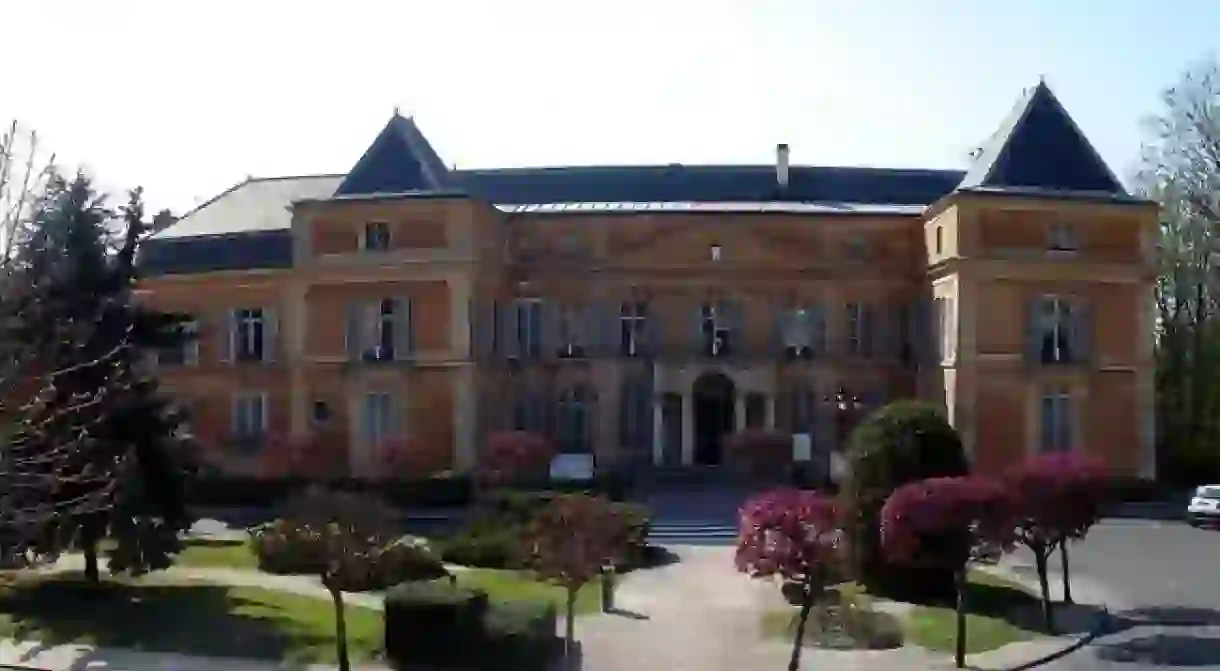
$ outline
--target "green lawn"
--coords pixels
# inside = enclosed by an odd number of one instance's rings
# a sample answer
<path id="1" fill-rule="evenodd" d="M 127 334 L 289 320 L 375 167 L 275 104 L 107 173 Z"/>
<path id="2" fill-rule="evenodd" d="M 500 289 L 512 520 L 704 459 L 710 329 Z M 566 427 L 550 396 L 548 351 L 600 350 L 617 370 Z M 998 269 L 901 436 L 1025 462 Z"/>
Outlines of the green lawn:
<path id="1" fill-rule="evenodd" d="M 903 643 L 903 623 L 893 615 L 875 610 L 870 597 L 854 584 L 850 583 L 833 588 L 841 605 L 827 620 L 818 609 L 811 613 L 802 641 L 802 645 L 846 649 L 890 649 L 901 647 Z M 795 634 L 799 618 L 799 607 L 793 606 L 786 609 L 766 612 L 761 617 L 761 627 L 764 637 L 780 640 L 790 644 Z"/>
<path id="2" fill-rule="evenodd" d="M 970 587 L 967 594 L 966 653 L 977 653 L 995 649 L 1011 643 L 1028 640 L 1040 634 L 1036 631 L 1028 628 L 1014 615 L 1018 610 L 1036 607 L 1037 599 L 1020 585 L 983 571 L 975 570 L 969 574 Z M 908 615 L 906 623 L 907 641 L 932 650 L 952 652 L 955 646 L 955 612 L 952 606 L 918 605 Z"/>
<path id="3" fill-rule="evenodd" d="M 0 635 L 55 644 L 74 642 L 103 646 L 210 656 L 257 657 L 298 664 L 334 662 L 334 611 L 331 601 L 254 588 L 237 588 L 148 577 L 134 582 L 105 579 L 100 586 L 90 585 L 71 573 L 38 579 L 24 579 L 0 589 Z M 381 613 L 366 608 L 346 606 L 349 647 L 353 660 L 369 660 L 380 648 L 383 635 Z"/>
<path id="4" fill-rule="evenodd" d="M 175 560 L 175 565 L 184 566 L 213 568 L 217 567 L 226 568 L 257 570 L 258 562 L 247 541 L 228 541 L 197 539 L 187 539 L 183 544 L 183 549 Z"/>
<path id="5" fill-rule="evenodd" d="M 565 612 L 566 604 L 566 591 L 560 587 L 535 580 L 528 572 L 508 570 L 482 569 L 467 569 L 455 573 L 459 585 L 466 587 L 485 591 L 492 600 L 514 601 L 529 600 L 549 600 L 555 604 L 561 617 Z M 576 608 L 578 614 L 592 613 L 600 610 L 600 579 L 587 584 L 577 593 Z"/>

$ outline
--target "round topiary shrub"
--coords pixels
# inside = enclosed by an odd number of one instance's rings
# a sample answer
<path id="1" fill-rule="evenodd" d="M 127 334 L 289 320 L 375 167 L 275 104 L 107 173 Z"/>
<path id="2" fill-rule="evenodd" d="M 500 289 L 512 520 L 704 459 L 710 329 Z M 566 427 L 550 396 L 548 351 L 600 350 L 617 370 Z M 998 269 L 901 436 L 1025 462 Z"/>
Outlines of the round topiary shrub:
<path id="1" fill-rule="evenodd" d="M 896 567 L 886 562 L 880 544 L 880 512 L 888 496 L 903 484 L 928 478 L 961 476 L 969 474 L 969 465 L 960 437 L 937 406 L 915 400 L 905 400 L 892 403 L 876 411 L 857 426 L 850 437 L 847 449 L 848 474 L 840 492 L 845 528 L 848 534 L 849 560 L 854 577 L 873 589 L 893 592 L 895 587 L 917 585 L 935 594 L 941 587 L 952 589 L 952 576 L 928 575 L 928 571 Z"/>

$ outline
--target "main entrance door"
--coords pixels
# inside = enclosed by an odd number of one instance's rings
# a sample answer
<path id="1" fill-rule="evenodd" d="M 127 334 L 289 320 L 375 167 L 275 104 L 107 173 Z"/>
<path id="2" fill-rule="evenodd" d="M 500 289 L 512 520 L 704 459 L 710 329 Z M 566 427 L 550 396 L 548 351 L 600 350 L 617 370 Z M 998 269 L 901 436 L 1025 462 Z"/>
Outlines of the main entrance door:
<path id="1" fill-rule="evenodd" d="M 735 389 L 732 380 L 722 373 L 704 373 L 693 383 L 692 394 L 694 418 L 695 463 L 702 465 L 718 465 L 722 459 L 724 439 L 734 431 L 735 417 Z"/>

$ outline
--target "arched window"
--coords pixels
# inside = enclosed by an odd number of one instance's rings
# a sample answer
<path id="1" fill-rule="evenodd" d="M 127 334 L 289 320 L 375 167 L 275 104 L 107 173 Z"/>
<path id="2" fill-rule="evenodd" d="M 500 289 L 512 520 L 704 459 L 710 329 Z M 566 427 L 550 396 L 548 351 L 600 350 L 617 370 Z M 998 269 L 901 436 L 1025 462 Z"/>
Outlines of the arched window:
<path id="1" fill-rule="evenodd" d="M 560 395 L 557 432 L 557 440 L 560 451 L 566 453 L 592 453 L 592 395 L 586 386 L 578 385 L 567 389 Z"/>

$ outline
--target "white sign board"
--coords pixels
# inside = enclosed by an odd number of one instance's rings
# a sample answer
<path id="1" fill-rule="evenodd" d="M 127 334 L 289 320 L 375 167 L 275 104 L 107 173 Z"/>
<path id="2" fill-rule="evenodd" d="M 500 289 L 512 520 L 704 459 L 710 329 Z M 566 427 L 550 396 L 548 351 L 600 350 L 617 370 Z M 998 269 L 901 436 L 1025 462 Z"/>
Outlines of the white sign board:
<path id="1" fill-rule="evenodd" d="M 554 480 L 584 480 L 591 479 L 594 474 L 594 465 L 593 454 L 561 454 L 554 457 L 550 466 L 550 477 Z"/>
<path id="2" fill-rule="evenodd" d="M 812 460 L 812 443 L 810 434 L 793 434 L 792 438 L 793 452 L 792 458 L 794 462 L 804 462 Z"/>

